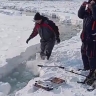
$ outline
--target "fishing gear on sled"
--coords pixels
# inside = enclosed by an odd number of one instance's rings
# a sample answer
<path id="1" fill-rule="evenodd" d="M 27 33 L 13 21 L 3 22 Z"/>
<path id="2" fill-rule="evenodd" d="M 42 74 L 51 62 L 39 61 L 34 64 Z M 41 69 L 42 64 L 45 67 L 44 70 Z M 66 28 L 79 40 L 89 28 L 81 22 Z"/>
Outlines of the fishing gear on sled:
<path id="1" fill-rule="evenodd" d="M 72 71 L 74 70 L 68 70 L 64 68 L 66 67 L 58 66 L 50 66 L 38 65 L 38 67 L 55 67 L 63 69 L 65 69 L 65 71 L 73 73 L 79 75 L 86 77 L 87 76 L 82 74 Z"/>

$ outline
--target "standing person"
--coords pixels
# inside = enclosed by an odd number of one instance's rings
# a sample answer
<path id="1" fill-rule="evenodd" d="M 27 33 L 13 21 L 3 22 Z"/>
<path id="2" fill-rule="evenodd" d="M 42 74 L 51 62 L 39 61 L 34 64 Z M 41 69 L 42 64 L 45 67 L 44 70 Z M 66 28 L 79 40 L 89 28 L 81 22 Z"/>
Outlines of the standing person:
<path id="1" fill-rule="evenodd" d="M 49 20 L 48 18 L 41 15 L 37 12 L 34 17 L 35 25 L 35 26 L 32 33 L 26 41 L 26 43 L 28 43 L 30 39 L 34 38 L 37 34 L 39 34 L 41 38 L 40 42 L 41 44 L 41 52 L 40 53 L 41 59 L 44 59 L 45 56 L 47 56 L 47 61 L 50 57 L 52 52 L 52 50 L 55 44 L 55 40 L 58 42 L 56 43 L 60 43 L 59 33 L 59 29 L 58 28 L 53 21 Z"/>
<path id="2" fill-rule="evenodd" d="M 90 70 L 89 75 L 86 77 L 89 78 L 94 74 L 96 67 L 96 0 L 88 0 L 88 2 L 85 1 L 81 6 L 78 12 L 78 17 L 82 19 L 83 19 L 83 30 L 81 34 L 81 38 L 82 44 L 81 49 L 82 59 L 84 67 L 84 70 Z"/>

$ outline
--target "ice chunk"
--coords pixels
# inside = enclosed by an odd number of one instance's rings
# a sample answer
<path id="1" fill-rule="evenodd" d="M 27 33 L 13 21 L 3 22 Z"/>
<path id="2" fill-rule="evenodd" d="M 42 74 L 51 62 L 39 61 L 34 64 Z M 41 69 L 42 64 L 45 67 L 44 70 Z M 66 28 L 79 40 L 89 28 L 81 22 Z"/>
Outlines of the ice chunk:
<path id="1" fill-rule="evenodd" d="M 36 65 L 38 65 L 38 61 L 36 60 L 32 61 L 27 61 L 26 68 L 27 66 L 28 70 L 32 72 L 34 76 L 39 76 L 40 72 L 40 68 Z"/>
<path id="2" fill-rule="evenodd" d="M 0 96 L 8 96 L 4 94 L 5 93 L 0 92 Z"/>
<path id="3" fill-rule="evenodd" d="M 5 93 L 3 94 L 8 94 L 9 93 L 11 89 L 11 85 L 10 84 L 6 82 L 7 83 L 0 82 L 0 92 Z M 0 96 L 4 96 L 2 95 L 0 95 Z"/>

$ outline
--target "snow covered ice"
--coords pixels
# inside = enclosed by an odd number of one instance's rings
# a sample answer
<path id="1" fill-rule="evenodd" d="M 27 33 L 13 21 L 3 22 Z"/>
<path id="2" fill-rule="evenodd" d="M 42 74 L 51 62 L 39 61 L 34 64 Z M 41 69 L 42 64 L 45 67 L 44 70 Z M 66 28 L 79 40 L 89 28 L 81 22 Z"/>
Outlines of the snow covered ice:
<path id="1" fill-rule="evenodd" d="M 83 21 L 78 18 L 77 13 L 79 7 L 84 0 L 74 0 L 54 1 L 47 1 L 45 2 L 41 0 L 39 1 L 33 1 L 29 2 L 23 1 L 22 2 L 18 1 L 3 1 L 1 0 L 0 3 L 0 54 L 0 78 L 6 76 L 7 79 L 6 79 L 4 83 L 4 79 L 0 84 L 0 96 L 11 96 L 40 96 L 65 96 L 63 95 L 72 96 L 96 96 L 96 89 L 92 92 L 87 92 L 86 88 L 90 88 L 88 86 L 83 85 L 75 83 L 79 80 L 84 80 L 85 78 L 81 76 L 67 72 L 64 70 L 56 68 L 38 68 L 37 65 L 37 61 L 33 59 L 35 58 L 34 55 L 41 50 L 39 48 L 40 46 L 39 40 L 40 40 L 39 36 L 36 37 L 27 44 L 26 45 L 26 40 L 31 33 L 34 26 L 33 17 L 34 13 L 38 11 L 43 14 L 50 17 L 59 19 L 59 25 L 63 24 L 67 26 L 72 25 L 79 26 L 82 22 Z M 68 39 L 55 46 L 51 57 L 49 61 L 45 60 L 46 61 L 42 61 L 38 60 L 40 64 L 48 66 L 52 66 L 59 65 L 66 67 L 68 70 L 72 70 L 73 68 L 76 73 L 78 68 L 82 68 L 82 63 L 81 59 L 80 50 L 81 42 L 79 37 L 80 35 L 80 31 L 78 34 L 70 39 L 69 38 L 67 34 L 66 36 L 67 38 Z M 38 90 L 33 88 L 33 85 L 36 80 L 44 80 L 53 76 L 59 77 L 61 78 L 65 80 L 66 80 L 66 84 L 52 91 L 48 92 L 41 89 Z M 17 82 L 15 89 L 16 89 L 14 93 L 10 95 L 11 89 L 12 91 L 13 85 L 12 87 L 8 81 L 9 80 L 11 80 L 11 82 Z M 23 77 L 19 77 L 18 81 L 15 77 L 20 75 L 20 70 L 21 70 Z M 19 67 L 18 70 L 12 74 L 13 70 L 14 69 Z M 87 72 L 81 72 L 81 71 L 77 73 L 81 73 L 86 75 L 89 73 Z M 27 69 L 26 71 L 24 64 L 22 67 L 22 63 L 27 65 Z M 35 75 L 39 75 L 39 77 L 34 78 L 33 73 Z M 20 82 L 20 80 L 23 81 L 24 79 L 28 82 Z M 19 10 L 23 10 L 25 11 L 17 11 Z M 25 10 L 26 11 L 27 11 L 27 16 L 26 14 Z M 9 75 L 7 77 L 7 74 L 11 74 Z M 10 78 L 13 76 L 15 78 Z M 72 34 L 72 31 L 69 33 Z M 31 71 L 33 74 L 30 74 Z M 22 71 L 24 68 L 24 72 Z M 73 27 L 76 28 L 78 27 Z"/>

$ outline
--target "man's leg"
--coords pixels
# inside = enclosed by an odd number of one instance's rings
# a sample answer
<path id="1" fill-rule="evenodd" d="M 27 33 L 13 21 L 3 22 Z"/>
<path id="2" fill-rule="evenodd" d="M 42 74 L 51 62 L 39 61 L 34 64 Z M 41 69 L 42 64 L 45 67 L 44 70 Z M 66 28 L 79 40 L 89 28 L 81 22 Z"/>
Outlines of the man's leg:
<path id="1" fill-rule="evenodd" d="M 86 54 L 82 54 L 82 58 L 84 69 L 85 70 L 89 70 L 90 69 L 88 57 L 87 58 Z"/>
<path id="2" fill-rule="evenodd" d="M 90 69 L 92 70 L 96 70 L 96 58 L 92 57 L 94 58 L 89 58 Z"/>
<path id="3" fill-rule="evenodd" d="M 54 40 L 50 40 L 47 42 L 46 49 L 46 53 L 47 59 L 48 61 L 50 57 L 54 46 L 55 44 L 55 40 L 53 39 Z"/>
<path id="4" fill-rule="evenodd" d="M 96 79 L 96 58 L 89 58 L 90 70 L 90 71 L 84 82 L 88 84 L 88 85 L 92 85 L 93 84 L 95 79 Z"/>
<path id="5" fill-rule="evenodd" d="M 41 40 L 41 50 L 40 55 L 43 60 L 45 58 L 43 58 L 45 55 L 44 51 L 45 53 L 46 42 L 42 42 Z"/>
<path id="6" fill-rule="evenodd" d="M 84 70 L 89 70 L 90 69 L 88 56 L 86 54 L 86 45 L 83 43 L 82 42 L 81 51 L 82 60 L 83 62 Z"/>

